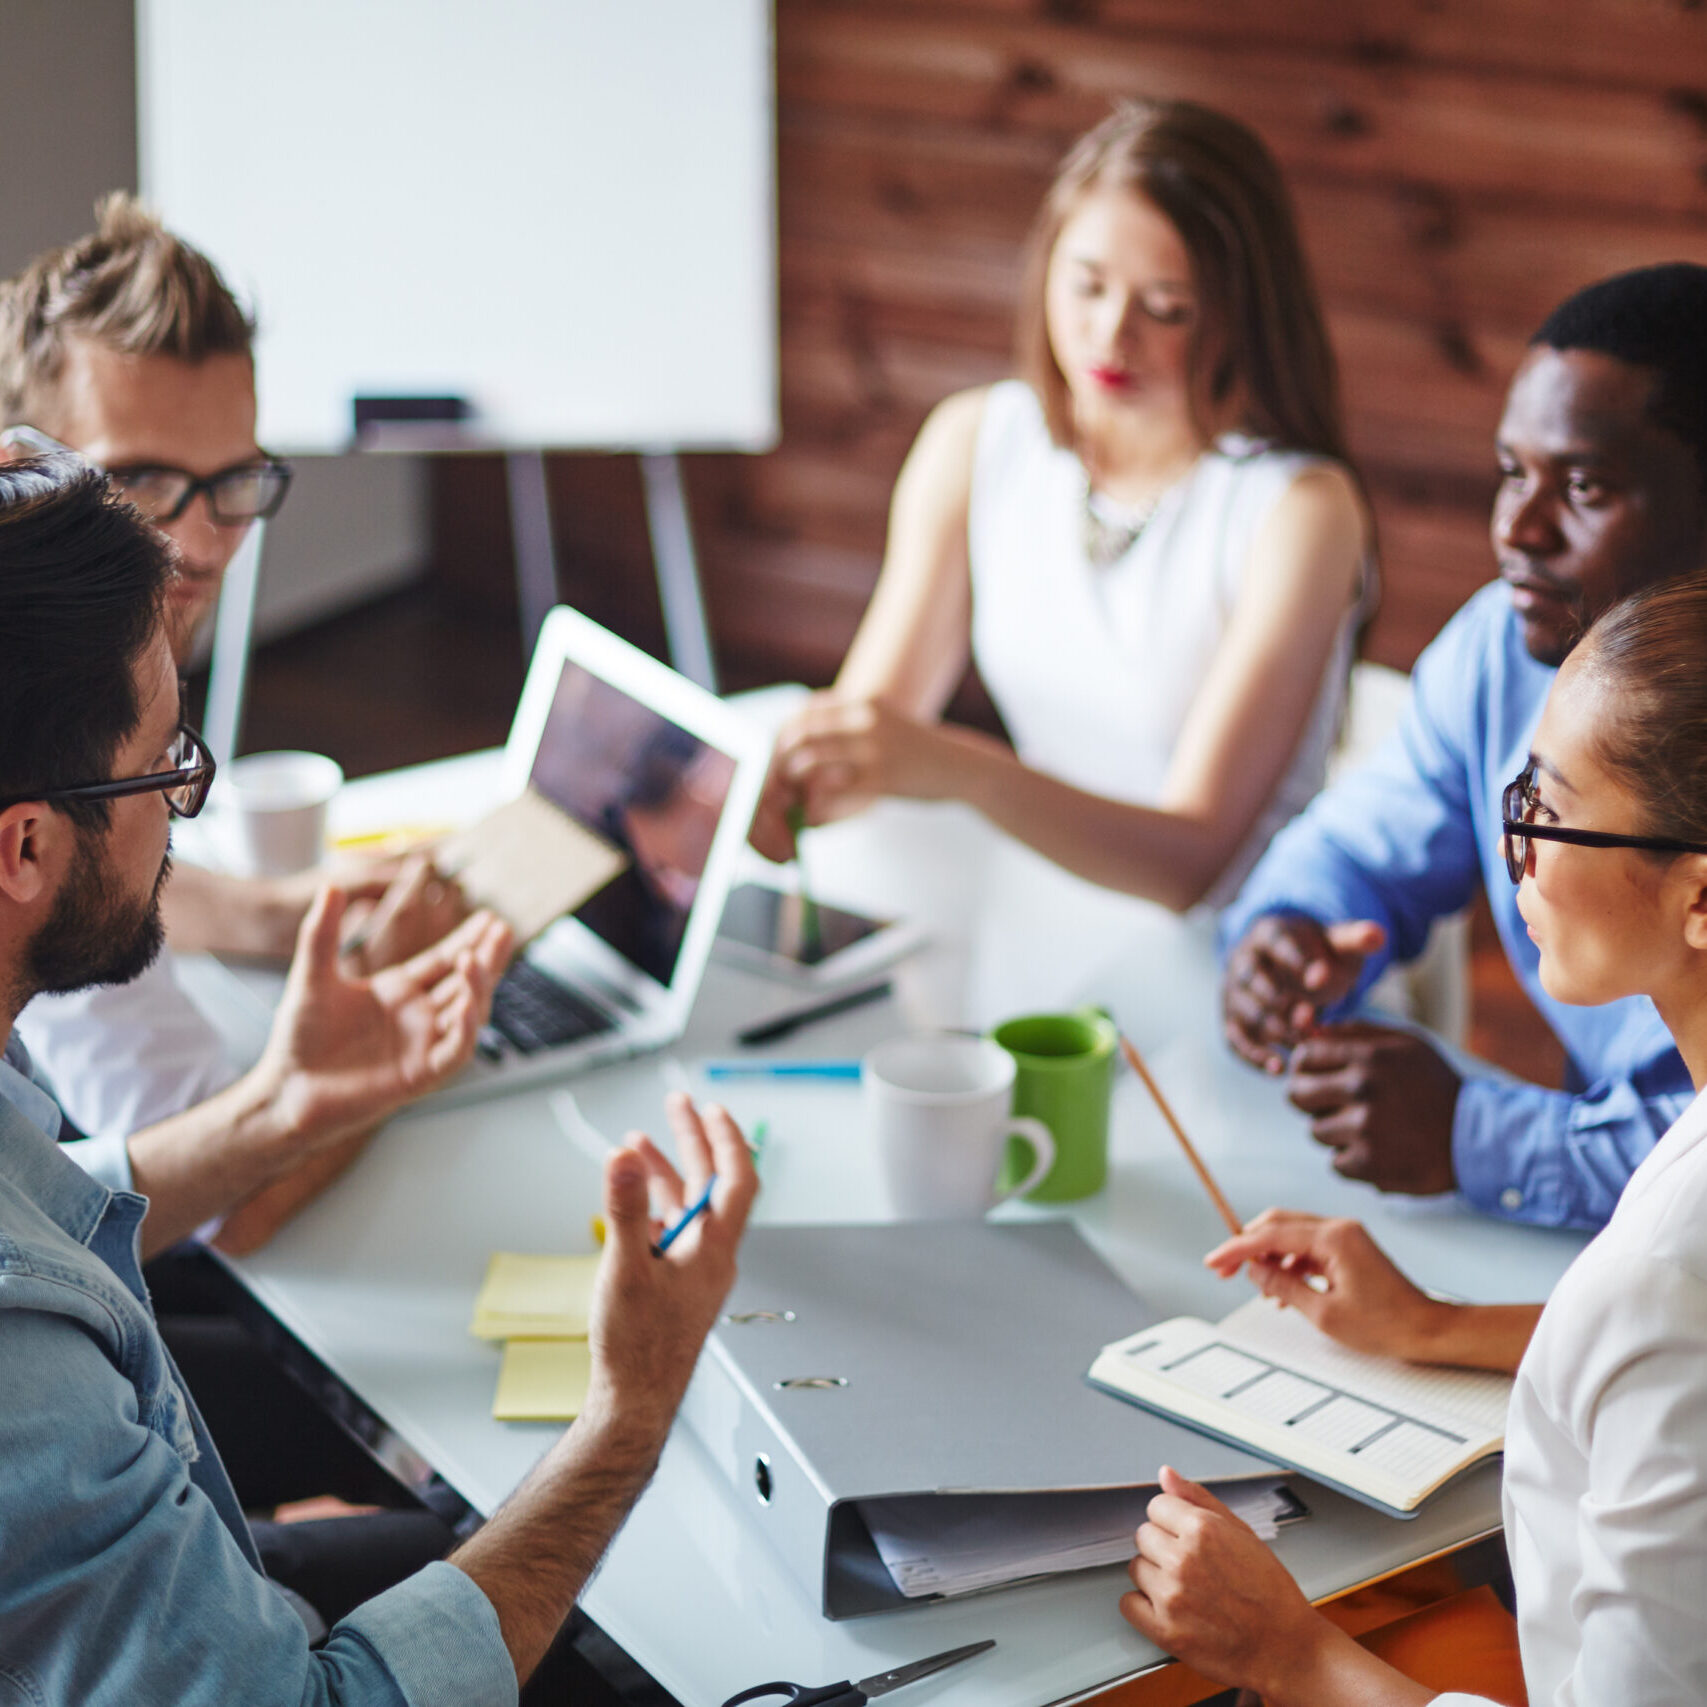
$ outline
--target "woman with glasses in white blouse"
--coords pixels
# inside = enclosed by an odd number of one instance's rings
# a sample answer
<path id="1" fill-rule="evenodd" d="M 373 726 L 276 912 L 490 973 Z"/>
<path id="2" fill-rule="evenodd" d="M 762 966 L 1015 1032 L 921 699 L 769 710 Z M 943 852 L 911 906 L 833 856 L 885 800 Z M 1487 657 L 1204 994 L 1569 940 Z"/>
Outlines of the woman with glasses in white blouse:
<path id="1" fill-rule="evenodd" d="M 1609 1224 L 1569 1268 L 1545 1306 L 1449 1305 L 1402 1277 L 1358 1223 L 1269 1210 L 1205 1260 L 1227 1278 L 1246 1266 L 1261 1288 L 1352 1348 L 1425 1362 L 1516 1372 L 1506 1434 L 1504 1502 L 1523 1673 L 1530 1703 L 1666 1707 L 1707 1700 L 1707 1092 L 1695 1100 L 1632 1177 Z M 1634 596 L 1604 615 L 1562 666 L 1533 739 L 1532 762 L 1506 793 L 1506 858 L 1549 994 L 1585 1006 L 1640 993 L 1652 999 L 1701 1092 L 1707 1084 L 1707 584 L 1686 581 Z M 1168 1472 L 1141 1530 L 1122 1613 L 1142 1632 L 1213 1680 L 1256 1690 L 1270 1707 L 1387 1707 L 1480 1701 L 1480 1695 L 1436 1692 L 1389 1668 L 1311 1608 L 1270 1551 L 1202 1489 Z M 1435 1646 L 1450 1650 L 1454 1635 L 1446 1613 Z"/>

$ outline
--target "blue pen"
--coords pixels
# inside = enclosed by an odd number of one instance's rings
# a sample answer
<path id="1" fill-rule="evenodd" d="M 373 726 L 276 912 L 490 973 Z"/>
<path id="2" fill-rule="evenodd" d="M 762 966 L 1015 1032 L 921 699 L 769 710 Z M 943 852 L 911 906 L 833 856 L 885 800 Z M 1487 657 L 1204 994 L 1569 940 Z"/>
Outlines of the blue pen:
<path id="1" fill-rule="evenodd" d="M 654 1257 L 662 1257 L 679 1235 L 708 1207 L 716 1181 L 715 1173 L 708 1181 L 700 1197 L 680 1215 L 678 1219 L 663 1233 L 651 1250 Z"/>
<path id="2" fill-rule="evenodd" d="M 788 1078 L 857 1081 L 860 1077 L 861 1065 L 858 1060 L 823 1060 L 817 1061 L 777 1060 L 773 1061 L 734 1061 L 705 1063 L 701 1069 L 708 1080 L 722 1080 L 749 1078 L 783 1079 Z"/>

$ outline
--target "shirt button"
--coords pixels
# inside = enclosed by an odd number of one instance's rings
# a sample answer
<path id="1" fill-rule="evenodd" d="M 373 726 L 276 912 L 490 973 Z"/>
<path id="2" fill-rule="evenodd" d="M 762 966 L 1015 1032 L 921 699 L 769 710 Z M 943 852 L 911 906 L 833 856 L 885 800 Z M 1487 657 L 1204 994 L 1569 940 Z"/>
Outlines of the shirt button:
<path id="1" fill-rule="evenodd" d="M 1524 1199 L 1522 1191 L 1515 1187 L 1507 1187 L 1502 1191 L 1499 1201 L 1502 1208 L 1508 1211 L 1516 1211 L 1522 1206 Z"/>

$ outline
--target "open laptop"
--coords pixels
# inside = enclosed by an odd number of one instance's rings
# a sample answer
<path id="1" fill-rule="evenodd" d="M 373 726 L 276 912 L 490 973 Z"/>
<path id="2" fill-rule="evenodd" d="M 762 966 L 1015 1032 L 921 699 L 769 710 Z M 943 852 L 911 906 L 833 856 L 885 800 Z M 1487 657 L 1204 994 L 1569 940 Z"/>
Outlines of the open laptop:
<path id="1" fill-rule="evenodd" d="M 438 1107 L 667 1045 L 686 1029 L 769 760 L 770 735 L 701 688 L 577 612 L 558 606 L 544 622 L 504 754 L 500 798 L 512 798 L 530 786 L 628 857 L 623 871 L 574 913 L 560 918 L 533 942 L 500 983 L 480 1054 L 464 1075 L 430 1100 Z"/>
<path id="2" fill-rule="evenodd" d="M 456 1081 L 416 1106 L 445 1107 L 669 1044 L 683 1032 L 695 1001 L 768 762 L 771 735 L 712 695 L 573 610 L 559 606 L 545 619 L 501 763 L 497 800 L 511 800 L 531 786 L 627 857 L 624 870 L 573 914 L 559 919 L 531 944 L 501 981 L 479 1055 Z M 178 962 L 178 977 L 221 1032 L 235 1060 L 253 1061 L 265 1043 L 284 980 L 279 971 L 190 957 Z"/>

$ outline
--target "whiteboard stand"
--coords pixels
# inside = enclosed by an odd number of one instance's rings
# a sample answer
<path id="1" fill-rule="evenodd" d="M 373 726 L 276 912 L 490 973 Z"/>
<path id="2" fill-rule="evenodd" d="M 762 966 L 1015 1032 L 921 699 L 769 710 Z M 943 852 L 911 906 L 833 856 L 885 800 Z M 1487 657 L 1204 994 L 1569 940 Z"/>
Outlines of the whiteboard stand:
<path id="1" fill-rule="evenodd" d="M 245 698 L 266 522 L 254 521 L 227 568 L 216 614 L 202 736 L 218 765 L 227 765 L 236 755 Z"/>
<path id="2" fill-rule="evenodd" d="M 640 455 L 647 516 L 668 649 L 674 669 L 714 694 L 717 690 L 715 670 L 700 585 L 690 517 L 677 453 L 658 449 Z"/>
<path id="3" fill-rule="evenodd" d="M 548 612 L 558 601 L 557 565 L 551 522 L 545 451 L 541 450 L 512 450 L 505 453 L 505 459 L 524 659 L 531 659 L 537 636 Z"/>

